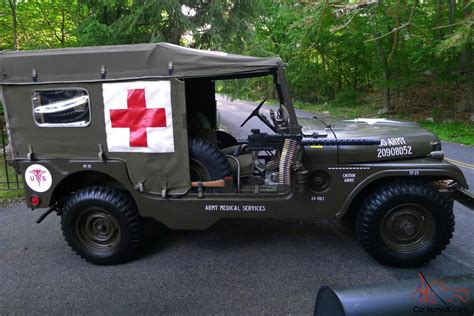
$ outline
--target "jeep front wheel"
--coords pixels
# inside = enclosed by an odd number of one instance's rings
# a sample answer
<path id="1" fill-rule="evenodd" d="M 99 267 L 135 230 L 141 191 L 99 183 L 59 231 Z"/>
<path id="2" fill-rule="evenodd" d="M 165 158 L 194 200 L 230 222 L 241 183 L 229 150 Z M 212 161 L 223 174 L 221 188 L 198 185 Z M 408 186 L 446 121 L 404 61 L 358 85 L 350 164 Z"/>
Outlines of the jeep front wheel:
<path id="1" fill-rule="evenodd" d="M 61 223 L 63 234 L 68 244 L 80 257 L 94 264 L 116 264 L 124 262 L 132 258 L 135 254 L 143 238 L 143 220 L 138 213 L 136 206 L 129 196 L 117 190 L 103 187 L 91 187 L 79 191 L 70 197 L 65 204 L 61 217 Z"/>
<path id="2" fill-rule="evenodd" d="M 416 267 L 428 262 L 433 259 L 443 251 L 449 243 L 454 231 L 454 216 L 452 208 L 453 203 L 440 195 L 438 191 L 427 183 L 419 181 L 401 181 L 387 184 L 381 187 L 368 197 L 359 212 L 356 226 L 359 240 L 368 253 L 381 263 L 393 266 L 404 267 Z"/>

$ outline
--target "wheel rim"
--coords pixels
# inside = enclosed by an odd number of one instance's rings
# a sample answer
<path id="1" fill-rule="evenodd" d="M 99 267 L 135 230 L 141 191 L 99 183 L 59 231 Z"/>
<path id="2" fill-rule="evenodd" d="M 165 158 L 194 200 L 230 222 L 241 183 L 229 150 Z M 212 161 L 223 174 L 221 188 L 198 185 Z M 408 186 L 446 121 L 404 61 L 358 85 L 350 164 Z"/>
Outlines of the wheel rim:
<path id="1" fill-rule="evenodd" d="M 423 206 L 416 204 L 402 204 L 391 209 L 383 217 L 380 228 L 380 233 L 383 241 L 387 247 L 393 251 L 401 253 L 411 253 L 421 251 L 429 247 L 433 242 L 435 234 L 435 221 L 431 213 Z"/>
<path id="2" fill-rule="evenodd" d="M 211 180 L 211 176 L 204 164 L 203 164 L 199 161 L 195 159 L 190 159 L 190 171 L 191 181 L 206 181 Z"/>
<path id="3" fill-rule="evenodd" d="M 117 220 L 106 210 L 96 208 L 92 208 L 83 212 L 80 215 L 76 223 L 76 233 L 81 244 L 87 249 L 92 252 L 101 253 L 105 251 L 110 251 L 116 248 L 120 241 L 121 237 L 121 231 Z"/>

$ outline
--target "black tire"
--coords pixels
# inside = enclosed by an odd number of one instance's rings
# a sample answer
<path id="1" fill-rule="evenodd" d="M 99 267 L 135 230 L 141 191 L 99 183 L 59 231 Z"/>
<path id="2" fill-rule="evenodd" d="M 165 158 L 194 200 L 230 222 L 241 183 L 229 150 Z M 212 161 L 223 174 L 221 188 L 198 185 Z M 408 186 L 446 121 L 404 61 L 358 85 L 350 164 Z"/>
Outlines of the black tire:
<path id="1" fill-rule="evenodd" d="M 220 130 L 216 130 L 217 144 L 218 148 L 221 149 L 230 147 L 238 145 L 237 144 L 237 140 L 235 137 L 228 133 L 224 131 Z"/>
<path id="2" fill-rule="evenodd" d="M 417 267 L 429 262 L 442 252 L 450 242 L 453 235 L 455 224 L 453 210 L 453 202 L 444 198 L 441 194 L 428 183 L 420 181 L 407 181 L 389 183 L 379 188 L 368 197 L 359 212 L 356 225 L 358 239 L 367 252 L 378 261 L 387 265 L 399 267 Z"/>
<path id="3" fill-rule="evenodd" d="M 126 194 L 114 189 L 103 187 L 90 187 L 79 191 L 70 197 L 65 204 L 61 216 L 61 223 L 63 234 L 69 246 L 81 257 L 90 263 L 101 265 L 109 265 L 122 263 L 131 259 L 136 253 L 142 242 L 144 233 L 144 223 L 133 200 Z"/>
<path id="4" fill-rule="evenodd" d="M 231 174 L 229 163 L 223 153 L 217 148 L 202 138 L 189 137 L 189 144 L 190 167 L 191 175 L 191 181 L 204 181 L 219 180 Z"/>

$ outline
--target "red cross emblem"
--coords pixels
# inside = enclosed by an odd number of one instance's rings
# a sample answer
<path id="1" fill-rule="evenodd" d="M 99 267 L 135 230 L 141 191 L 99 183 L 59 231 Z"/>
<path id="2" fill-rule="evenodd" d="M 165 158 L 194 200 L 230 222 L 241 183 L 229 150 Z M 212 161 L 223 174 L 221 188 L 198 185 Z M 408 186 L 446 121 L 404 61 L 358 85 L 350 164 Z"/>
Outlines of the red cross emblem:
<path id="1" fill-rule="evenodd" d="M 111 109 L 110 114 L 111 124 L 112 128 L 130 128 L 130 147 L 148 147 L 146 127 L 166 127 L 166 113 L 165 108 L 146 108 L 145 89 L 133 89 L 128 90 L 127 103 L 128 109 Z"/>

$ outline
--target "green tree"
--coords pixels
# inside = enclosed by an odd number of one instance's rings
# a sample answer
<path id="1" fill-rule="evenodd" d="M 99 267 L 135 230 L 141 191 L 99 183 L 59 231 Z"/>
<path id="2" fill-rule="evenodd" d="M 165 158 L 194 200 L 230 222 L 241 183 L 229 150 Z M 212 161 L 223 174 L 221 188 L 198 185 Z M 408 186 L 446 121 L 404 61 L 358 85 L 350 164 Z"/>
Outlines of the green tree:
<path id="1" fill-rule="evenodd" d="M 426 1 L 410 0 L 348 0 L 344 1 L 316 0 L 64 0 L 0 0 L 0 49 L 32 49 L 77 46 L 140 43 L 164 41 L 196 48 L 211 49 L 261 56 L 280 55 L 288 64 L 287 76 L 295 99 L 308 102 L 364 103 L 361 96 L 375 93 L 383 96 L 381 103 L 385 112 L 427 111 L 442 112 L 441 106 L 457 104 L 459 109 L 474 111 L 473 90 L 472 39 L 473 17 L 471 0 Z M 249 97 L 254 90 L 258 96 L 272 93 L 272 82 L 262 79 L 239 83 L 239 89 Z"/>
<path id="2" fill-rule="evenodd" d="M 90 17 L 81 23 L 78 33 L 80 45 L 96 45 L 113 44 L 142 43 L 164 41 L 176 44 L 185 44 L 193 47 L 210 48 L 231 48 L 235 49 L 243 47 L 251 34 L 251 21 L 258 15 L 260 8 L 260 1 L 244 0 L 239 1 L 221 0 L 197 0 L 169 1 L 141 0 L 133 1 L 121 0 L 117 1 L 101 0 L 92 0 L 84 2 L 88 7 Z"/>
<path id="3" fill-rule="evenodd" d="M 49 48 L 73 46 L 77 44 L 76 38 L 74 34 L 80 20 L 82 20 L 81 7 L 80 3 L 75 0 L 52 1 L 36 0 L 27 1 L 9 0 L 0 0 L 0 49 L 28 49 Z"/>

